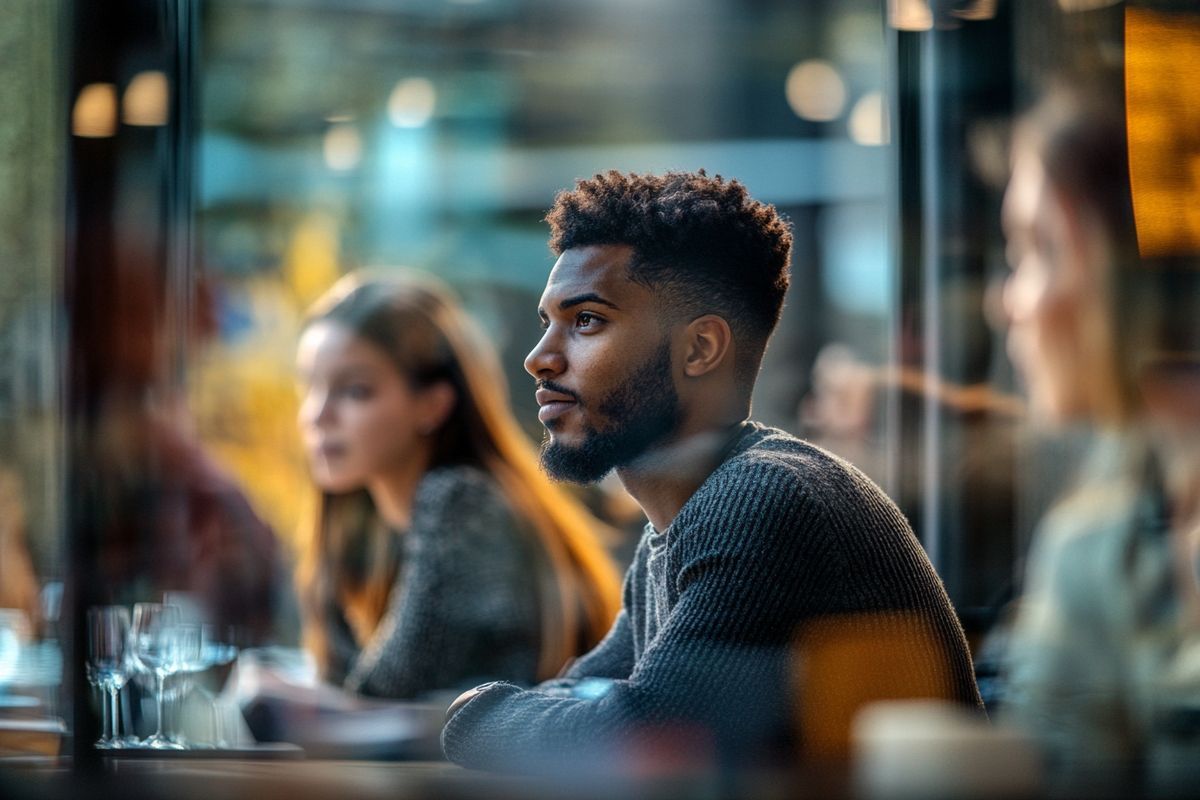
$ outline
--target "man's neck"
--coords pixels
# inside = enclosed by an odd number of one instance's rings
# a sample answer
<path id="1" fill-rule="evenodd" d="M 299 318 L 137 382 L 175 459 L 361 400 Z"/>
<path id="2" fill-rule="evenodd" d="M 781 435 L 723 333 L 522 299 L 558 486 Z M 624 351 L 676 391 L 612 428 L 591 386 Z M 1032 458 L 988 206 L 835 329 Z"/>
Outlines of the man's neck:
<path id="1" fill-rule="evenodd" d="M 729 449 L 744 430 L 745 419 L 723 425 L 714 425 L 701 430 L 682 433 L 642 456 L 633 464 L 618 468 L 617 474 L 626 490 L 636 500 L 655 529 L 661 531 L 666 529 L 687 501 L 727 456 Z"/>

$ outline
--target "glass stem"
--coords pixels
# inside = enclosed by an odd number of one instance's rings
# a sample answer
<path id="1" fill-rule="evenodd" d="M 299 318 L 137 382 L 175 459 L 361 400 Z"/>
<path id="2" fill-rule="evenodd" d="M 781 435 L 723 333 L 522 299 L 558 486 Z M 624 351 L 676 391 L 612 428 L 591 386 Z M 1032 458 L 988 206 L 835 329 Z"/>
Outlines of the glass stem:
<path id="1" fill-rule="evenodd" d="M 115 744 L 120 738 L 119 730 L 120 711 L 119 702 L 119 688 L 113 687 L 110 692 L 111 712 L 111 719 L 112 739 Z"/>
<path id="2" fill-rule="evenodd" d="M 110 725 L 109 721 L 108 704 L 102 696 L 101 708 L 102 714 L 102 733 L 98 744 L 105 745 L 111 743 L 111 738 L 109 730 Z M 100 688 L 102 695 L 107 694 L 107 689 L 101 685 Z"/>
<path id="3" fill-rule="evenodd" d="M 164 676 L 156 671 L 157 685 L 157 728 L 154 737 L 156 741 L 162 739 L 163 735 L 164 695 Z"/>

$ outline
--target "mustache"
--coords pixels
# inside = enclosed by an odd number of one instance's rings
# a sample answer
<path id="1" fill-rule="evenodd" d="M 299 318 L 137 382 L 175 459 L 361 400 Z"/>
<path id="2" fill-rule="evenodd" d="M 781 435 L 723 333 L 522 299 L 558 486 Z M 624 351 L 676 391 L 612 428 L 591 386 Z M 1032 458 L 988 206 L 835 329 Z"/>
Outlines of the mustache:
<path id="1" fill-rule="evenodd" d="M 571 397 L 575 402 L 580 403 L 580 398 L 577 393 L 552 381 L 543 379 L 536 382 L 536 389 L 543 389 Z"/>

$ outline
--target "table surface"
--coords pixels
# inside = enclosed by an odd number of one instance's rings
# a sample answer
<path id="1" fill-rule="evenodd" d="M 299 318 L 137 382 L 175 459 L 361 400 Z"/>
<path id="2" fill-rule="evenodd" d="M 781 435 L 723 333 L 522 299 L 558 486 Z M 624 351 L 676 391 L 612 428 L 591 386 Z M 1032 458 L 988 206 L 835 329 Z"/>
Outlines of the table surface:
<path id="1" fill-rule="evenodd" d="M 750 784 L 743 777 L 733 789 L 712 772 L 653 775 L 572 775 L 554 779 L 505 776 L 467 770 L 445 762 L 385 762 L 318 760 L 266 761 L 231 759 L 176 759 L 106 759 L 95 774 L 81 774 L 48 760 L 0 764 L 0 795 L 9 800 L 36 798 L 120 797 L 124 800 L 161 797 L 176 800 L 308 800 L 312 798 L 410 800 L 430 798 L 508 800 L 613 800 L 635 796 L 643 800 L 689 797 L 749 797 L 762 798 L 847 797 L 846 785 L 824 782 L 799 789 L 789 776 L 756 776 Z"/>

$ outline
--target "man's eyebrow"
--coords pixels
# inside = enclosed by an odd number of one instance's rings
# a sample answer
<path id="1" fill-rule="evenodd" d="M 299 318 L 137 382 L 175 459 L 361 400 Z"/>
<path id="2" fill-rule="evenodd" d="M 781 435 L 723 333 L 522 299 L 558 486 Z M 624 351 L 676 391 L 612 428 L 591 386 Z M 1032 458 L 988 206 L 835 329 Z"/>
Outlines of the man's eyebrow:
<path id="1" fill-rule="evenodd" d="M 559 302 L 558 306 L 560 310 L 564 310 L 579 305 L 586 303 L 595 303 L 609 307 L 615 310 L 620 310 L 617 305 L 598 294 L 593 292 L 590 292 L 569 297 Z"/>

